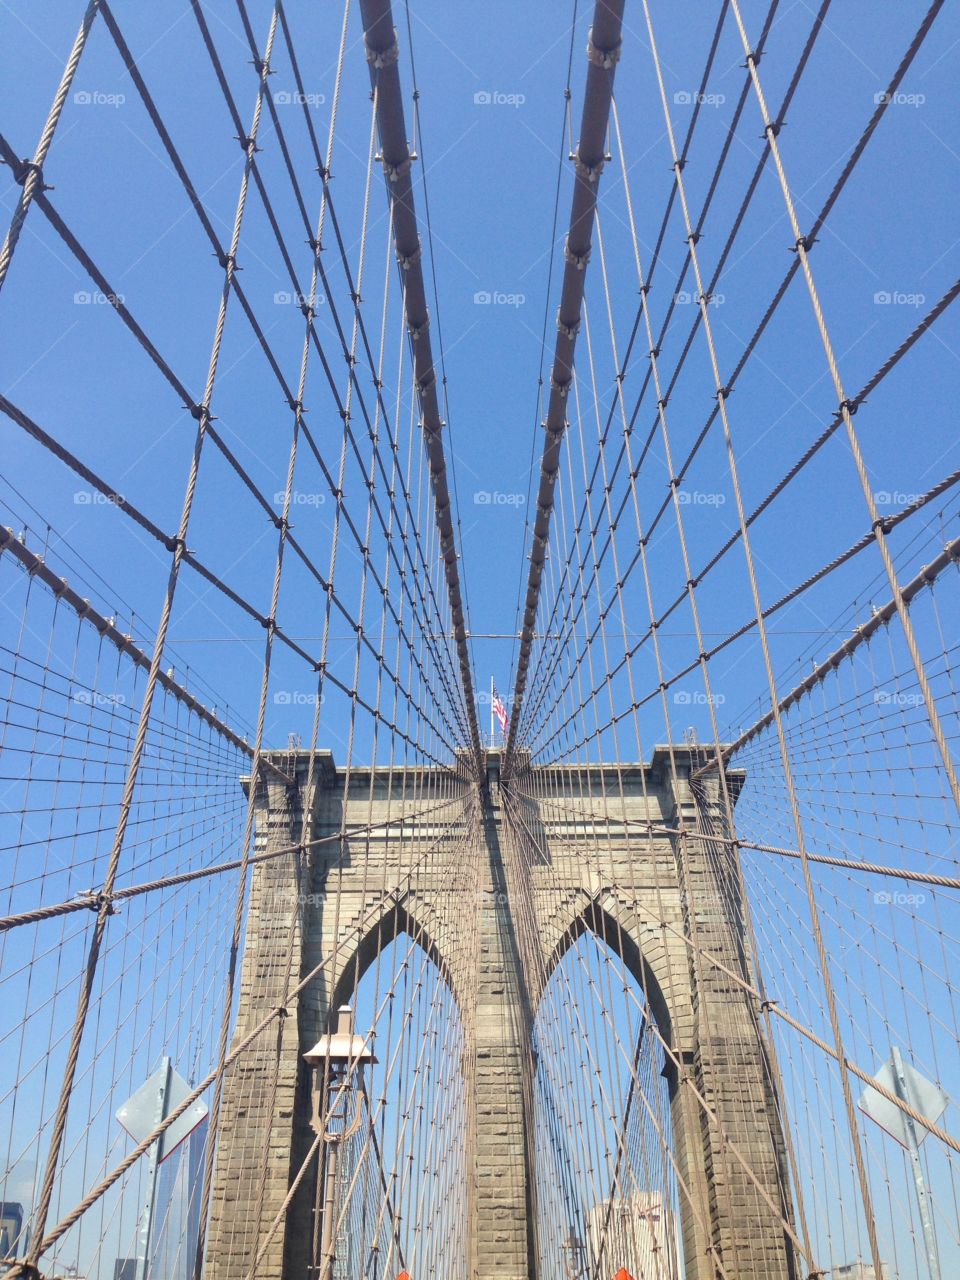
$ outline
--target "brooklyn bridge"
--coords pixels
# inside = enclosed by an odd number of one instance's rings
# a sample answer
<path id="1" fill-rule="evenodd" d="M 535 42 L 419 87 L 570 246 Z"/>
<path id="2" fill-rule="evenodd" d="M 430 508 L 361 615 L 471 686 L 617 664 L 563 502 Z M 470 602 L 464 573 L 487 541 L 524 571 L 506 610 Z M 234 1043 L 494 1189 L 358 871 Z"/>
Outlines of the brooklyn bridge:
<path id="1" fill-rule="evenodd" d="M 958 5 L 944 0 L 879 7 L 856 0 L 597 0 L 464 6 L 422 0 L 61 0 L 56 6 L 5 0 L 3 10 L 0 511 L 0 1276 L 37 1280 L 941 1280 L 960 1276 L 960 860 L 960 669 L 960 439 Z"/>

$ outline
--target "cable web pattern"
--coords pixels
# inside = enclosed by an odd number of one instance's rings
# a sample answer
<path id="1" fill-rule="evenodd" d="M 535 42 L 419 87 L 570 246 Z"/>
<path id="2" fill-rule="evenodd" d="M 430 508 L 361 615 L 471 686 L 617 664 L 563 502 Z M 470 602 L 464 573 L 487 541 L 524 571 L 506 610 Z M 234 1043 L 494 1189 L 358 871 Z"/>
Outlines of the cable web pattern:
<path id="1" fill-rule="evenodd" d="M 956 67 L 956 18 L 946 0 L 899 8 L 877 41 L 835 1 L 717 0 L 682 18 L 658 0 L 579 0 L 538 21 L 557 66 L 552 235 L 537 263 L 544 313 L 521 572 L 498 587 L 498 632 L 470 632 L 468 528 L 456 480 L 477 473 L 464 437 L 492 414 L 458 412 L 438 250 L 457 239 L 435 216 L 442 112 L 421 102 L 418 58 L 431 7 L 371 0 L 312 6 L 280 0 L 181 1 L 172 14 L 89 0 L 32 109 L 37 145 L 0 123 L 6 195 L 0 306 L 18 353 L 0 396 L 6 455 L 0 487 L 0 1008 L 0 1257 L 3 1274 L 28 1280 L 465 1280 L 802 1280 L 947 1280 L 960 1266 L 958 943 L 958 449 L 955 430 L 957 256 L 925 192 L 891 190 L 898 159 L 915 148 L 938 200 L 950 197 L 946 144 L 909 104 Z M 509 641 L 504 733 L 481 738 L 486 640 Z M 920 275 L 924 292 L 885 288 L 894 270 Z M 487 392 L 513 424 L 493 368 Z"/>

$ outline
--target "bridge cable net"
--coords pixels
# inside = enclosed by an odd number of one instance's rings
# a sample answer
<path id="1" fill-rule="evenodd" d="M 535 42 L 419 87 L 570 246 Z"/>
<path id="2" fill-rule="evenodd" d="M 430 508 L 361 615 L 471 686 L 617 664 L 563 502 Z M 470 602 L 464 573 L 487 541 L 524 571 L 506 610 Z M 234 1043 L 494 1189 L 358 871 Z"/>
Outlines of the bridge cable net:
<path id="1" fill-rule="evenodd" d="M 39 457 L 143 577 L 133 604 L 99 574 L 69 521 L 4 482 L 0 566 L 4 593 L 3 846 L 8 875 L 3 913 L 5 1204 L 7 1275 L 185 1276 L 481 1275 L 489 1249 L 520 1252 L 530 1275 L 810 1276 L 860 1258 L 879 1275 L 949 1275 L 959 1255 L 954 1118 L 880 1068 L 899 1060 L 945 1097 L 956 1093 L 957 702 L 953 683 L 958 459 L 951 449 L 891 513 L 876 487 L 901 473 L 874 455 L 885 409 L 947 323 L 960 286 L 936 266 L 939 292 L 849 386 L 849 355 L 833 334 L 828 243 L 937 32 L 943 0 L 916 14 L 820 203 L 791 177 L 809 72 L 830 37 L 831 0 L 784 34 L 779 6 L 723 1 L 701 32 L 695 91 L 673 94 L 663 10 L 646 0 L 595 4 L 583 66 L 568 73 L 558 202 L 571 195 L 569 230 L 553 247 L 559 306 L 537 495 L 517 618 L 515 692 L 506 751 L 481 759 L 438 318 L 427 307 L 431 247 L 418 110 L 402 115 L 412 31 L 380 0 L 308 16 L 236 0 L 231 38 L 192 0 L 176 48 L 197 67 L 193 113 L 214 122 L 196 153 L 182 117 L 183 77 L 150 75 L 150 31 L 107 0 L 90 0 L 31 159 L 22 138 L 0 138 L 15 197 L 0 260 L 1 305 L 27 316 L 41 246 L 92 305 L 76 400 L 49 397 L 27 376 L 0 399 L 23 472 Z M 123 219 L 90 220 L 49 177 L 90 56 L 122 77 L 183 212 L 174 233 L 137 205 L 144 240 L 177 237 L 164 265 L 187 300 L 176 327 L 118 273 Z M 751 405 L 761 374 L 793 342 L 820 416 L 775 447 Z M 483 1006 L 504 988 L 515 1025 L 507 1075 L 497 1075 Z M 736 269 L 761 207 L 782 230 L 756 280 Z M 233 656 L 211 673 L 183 654 L 198 628 Z M 494 1244 L 479 1244 L 488 1177 L 507 1195 Z M 479 1131 L 502 1111 L 501 1165 L 491 1173 Z M 912 1133 L 917 1159 L 862 1109 L 865 1089 L 896 1133 Z M 142 441 L 153 445 L 158 485 L 136 484 Z M 237 711 L 212 690 L 224 680 L 257 693 Z M 322 33 L 322 95 L 301 64 Z M 150 402 L 115 373 L 139 358 Z M 730 92 L 719 131 L 708 117 L 719 77 Z M 620 107 L 634 81 L 645 86 L 647 114 Z M 285 749 L 270 743 L 279 712 L 295 728 Z M 573 136 L 572 85 L 583 95 L 579 138 Z M 803 557 L 778 552 L 803 527 Z"/>
<path id="2" fill-rule="evenodd" d="M 144 587 L 132 604 L 72 540 L 73 519 L 50 517 L 10 482 L 2 495 L 4 847 L 7 886 L 2 909 L 4 1036 L 4 1274 L 17 1275 L 261 1276 L 283 1250 L 282 1225 L 292 1206 L 318 1225 L 303 1236 L 307 1272 L 320 1275 L 337 1247 L 361 1269 L 403 1267 L 443 1252 L 452 1275 L 465 1249 L 465 1063 L 469 1063 L 477 730 L 458 571 L 456 512 L 448 481 L 427 323 L 423 269 L 399 243 L 398 174 L 383 155 L 378 66 L 370 98 L 358 12 L 325 13 L 321 92 L 303 77 L 298 19 L 279 2 L 259 10 L 238 0 L 229 34 L 199 2 L 189 5 L 177 33 L 178 55 L 196 67 L 194 112 L 211 122 L 206 154 L 193 151 L 181 112 L 184 83 L 150 74 L 151 23 L 133 22 L 124 7 L 94 0 L 87 7 L 35 154 L 24 162 L 25 140 L 0 137 L 2 156 L 19 187 L 0 270 L 10 314 L 22 308 L 38 243 L 53 248 L 78 299 L 99 303 L 91 336 L 101 377 L 137 358 L 152 399 L 134 406 L 121 388 L 92 433 L 88 405 L 47 402 L 16 382 L 0 402 L 19 460 L 45 457 L 118 554 L 136 562 Z M 83 96 L 82 55 L 122 82 L 180 212 L 172 232 L 140 210 L 145 251 L 168 235 L 178 248 L 163 261 L 182 290 L 184 336 L 152 305 L 150 288 L 122 287 L 109 234 L 71 209 L 70 191 L 43 181 Z M 278 1199 L 269 1141 L 234 1160 L 223 1144 L 259 1114 L 268 1127 L 294 1090 L 315 1122 Z M 377 1050 L 361 1084 L 354 1060 L 307 1067 L 297 1033 L 314 1011 L 318 1044 L 332 998 L 347 1004 Z M 414 906 L 421 882 L 441 875 L 464 925 L 444 943 L 443 968 Z M 208 628 L 228 674 L 256 692 L 240 712 L 222 702 L 187 647 Z M 150 451 L 161 484 L 137 488 L 137 449 Z M 345 86 L 368 109 L 338 132 Z M 330 942 L 306 967 L 298 944 L 321 929 Z M 295 731 L 279 753 L 266 736 L 278 715 Z M 405 849 L 403 869 L 372 870 L 393 848 Z M 335 1180 L 323 1156 L 342 1147 Z M 325 106 L 327 138 L 318 135 L 317 99 Z M 121 425 L 140 423 L 134 449 Z"/>
<path id="3" fill-rule="evenodd" d="M 561 1277 L 579 1259 L 592 1274 L 816 1276 L 857 1260 L 874 1275 L 947 1275 L 957 1256 L 957 1139 L 941 1104 L 926 1107 L 880 1068 L 904 1059 L 943 1101 L 956 1093 L 957 779 L 952 637 L 957 611 L 956 451 L 948 446 L 919 491 L 892 502 L 883 480 L 897 473 L 871 452 L 887 388 L 936 336 L 959 290 L 949 276 L 858 386 L 843 382 L 844 359 L 828 324 L 818 253 L 932 36 L 942 4 L 918 16 L 819 207 L 791 182 L 791 151 L 807 67 L 830 32 L 831 4 L 810 12 L 792 69 L 764 73 L 777 42 L 777 3 L 750 17 L 736 0 L 717 6 L 695 92 L 671 93 L 676 77 L 659 52 L 665 17 L 643 0 L 625 16 L 623 42 L 591 43 L 589 60 L 617 77 L 604 120 L 606 85 L 585 105 L 579 143 L 570 131 L 574 189 L 551 377 L 544 395 L 539 493 L 528 527 L 529 569 L 518 609 L 517 672 L 503 788 L 527 984 L 541 999 L 529 1046 L 535 1067 L 538 1149 L 554 1156 L 537 1171 L 541 1273 Z M 773 450 L 748 397 L 776 342 L 800 344 L 827 409 L 816 432 Z M 756 203 L 776 201 L 791 252 L 771 248 L 770 292 L 735 271 Z M 626 74 L 649 76 L 647 131 L 619 110 L 616 84 Z M 661 218 L 635 176 L 636 154 L 672 173 Z M 811 532 L 826 502 L 839 504 L 859 529 L 846 543 Z M 719 70 L 740 61 L 721 133 L 708 120 Z M 802 575 L 784 577 L 783 539 L 801 528 L 810 546 Z M 735 720 L 728 719 L 739 669 L 749 668 L 755 691 Z M 895 1135 L 913 1125 L 918 1161 L 867 1112 L 879 1102 Z M 544 960 L 543 920 L 574 916 Z M 723 1231 L 720 1197 L 736 1197 L 739 1238 Z M 731 225 L 714 210 L 725 183 L 738 192 Z M 624 262 L 631 262 L 638 303 L 624 299 Z M 723 140 L 711 157 L 697 142 L 705 130 Z M 616 20 L 623 6 L 602 4 L 593 22 Z M 691 1159 L 691 1119 L 706 1137 Z M 654 109 L 663 129 L 650 141 Z"/>

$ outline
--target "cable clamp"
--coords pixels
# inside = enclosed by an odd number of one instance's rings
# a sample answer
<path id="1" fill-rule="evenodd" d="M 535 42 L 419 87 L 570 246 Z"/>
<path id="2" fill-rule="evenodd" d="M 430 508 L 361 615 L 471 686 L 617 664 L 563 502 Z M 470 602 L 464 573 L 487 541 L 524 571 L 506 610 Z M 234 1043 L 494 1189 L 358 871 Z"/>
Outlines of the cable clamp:
<path id="1" fill-rule="evenodd" d="M 54 190 L 52 186 L 43 182 L 42 171 L 42 166 L 27 158 L 18 161 L 10 162 L 15 182 L 21 186 L 25 186 L 30 175 L 34 173 L 39 177 L 41 191 Z"/>
<path id="2" fill-rule="evenodd" d="M 552 373 L 551 375 L 550 384 L 552 391 L 557 393 L 561 398 L 566 399 L 570 386 L 570 379 L 564 382 L 559 382 Z"/>
<path id="3" fill-rule="evenodd" d="M 652 359 L 658 359 L 661 353 L 661 348 L 658 344 L 648 351 L 648 357 Z"/>
<path id="4" fill-rule="evenodd" d="M 763 134 L 760 136 L 768 139 L 778 137 L 782 127 L 784 126 L 785 122 L 771 122 L 764 127 Z"/>
<path id="5" fill-rule="evenodd" d="M 256 143 L 255 139 L 251 136 L 241 135 L 234 135 L 242 148 L 249 156 L 262 150 Z"/>
<path id="6" fill-rule="evenodd" d="M 375 70 L 382 70 L 396 64 L 399 59 L 399 48 L 396 30 L 394 28 L 394 43 L 386 49 L 382 50 L 373 49 L 366 43 L 366 59 Z"/>
<path id="7" fill-rule="evenodd" d="M 763 55 L 762 51 L 748 51 L 744 64 L 740 64 L 744 69 L 748 69 L 752 66 L 754 67 L 758 66 Z"/>
<path id="8" fill-rule="evenodd" d="M 576 174 L 589 183 L 596 183 L 602 174 L 605 162 L 602 158 L 595 164 L 589 164 L 582 160 L 577 149 L 573 155 Z"/>
<path id="9" fill-rule="evenodd" d="M 885 535 L 891 531 L 894 525 L 892 516 L 883 516 L 878 518 L 872 523 L 871 527 L 874 532 L 879 532 Z"/>
<path id="10" fill-rule="evenodd" d="M 397 260 L 399 265 L 404 271 L 408 270 L 419 262 L 422 256 L 422 242 L 418 239 L 418 244 L 415 250 L 407 255 L 402 254 L 397 249 Z"/>
<path id="11" fill-rule="evenodd" d="M 614 68 L 620 59 L 622 47 L 622 38 L 613 48 L 606 50 L 598 48 L 593 42 L 593 28 L 591 27 L 588 33 L 588 41 L 586 50 L 587 58 L 590 63 L 603 69 L 609 70 Z"/>
<path id="12" fill-rule="evenodd" d="M 726 401 L 732 393 L 732 388 L 728 386 L 725 386 L 718 389 L 716 393 L 716 398 L 718 403 Z"/>
<path id="13" fill-rule="evenodd" d="M 430 321 L 428 314 L 420 325 L 415 325 L 408 322 L 408 332 L 412 341 L 416 342 L 428 332 Z"/>
<path id="14" fill-rule="evenodd" d="M 569 340 L 573 341 L 577 336 L 579 332 L 581 324 L 581 320 L 579 316 L 573 324 L 568 325 L 563 322 L 560 317 L 559 308 L 556 320 L 558 332 Z"/>
<path id="15" fill-rule="evenodd" d="M 807 253 L 817 241 L 817 237 L 813 236 L 805 235 L 798 238 L 794 245 L 790 246 L 790 251 L 799 253 L 801 249 Z"/>
<path id="16" fill-rule="evenodd" d="M 105 905 L 107 915 L 115 915 L 116 911 L 112 904 L 112 896 L 100 890 L 91 889 L 78 892 L 78 900 L 89 909 L 98 914 Z"/>
<path id="17" fill-rule="evenodd" d="M 565 241 L 564 254 L 566 263 L 574 267 L 578 270 L 584 270 L 589 262 L 592 246 L 588 246 L 583 254 L 576 254 L 570 249 L 568 241 Z"/>
<path id="18" fill-rule="evenodd" d="M 855 415 L 862 401 L 857 400 L 845 399 L 840 404 L 839 408 L 841 415 L 845 409 L 847 413 L 851 417 Z"/>
<path id="19" fill-rule="evenodd" d="M 381 156 L 380 158 L 383 165 L 385 175 L 391 183 L 396 183 L 401 177 L 405 176 L 410 172 L 412 165 L 412 156 L 408 153 L 398 164 L 394 165 L 389 163 Z"/>
<path id="20" fill-rule="evenodd" d="M 569 427 L 569 423 L 565 420 L 551 426 L 550 420 L 544 420 L 541 425 L 543 429 L 556 438 L 561 438 Z"/>
<path id="21" fill-rule="evenodd" d="M 688 236 L 684 238 L 685 242 L 693 248 L 698 244 L 701 238 L 701 233 L 697 231 L 693 231 Z"/>
<path id="22" fill-rule="evenodd" d="M 423 395 L 436 383 L 436 373 L 435 369 L 432 365 L 427 373 L 416 383 L 418 394 Z"/>

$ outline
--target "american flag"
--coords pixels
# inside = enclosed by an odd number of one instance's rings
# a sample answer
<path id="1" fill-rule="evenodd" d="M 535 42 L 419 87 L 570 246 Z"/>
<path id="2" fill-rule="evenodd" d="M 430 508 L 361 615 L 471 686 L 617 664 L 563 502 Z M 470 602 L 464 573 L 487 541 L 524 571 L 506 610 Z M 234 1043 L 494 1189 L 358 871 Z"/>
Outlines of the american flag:
<path id="1" fill-rule="evenodd" d="M 506 708 L 499 696 L 494 688 L 492 707 L 494 713 L 499 723 L 502 732 L 506 733 L 508 728 L 509 720 Z"/>

